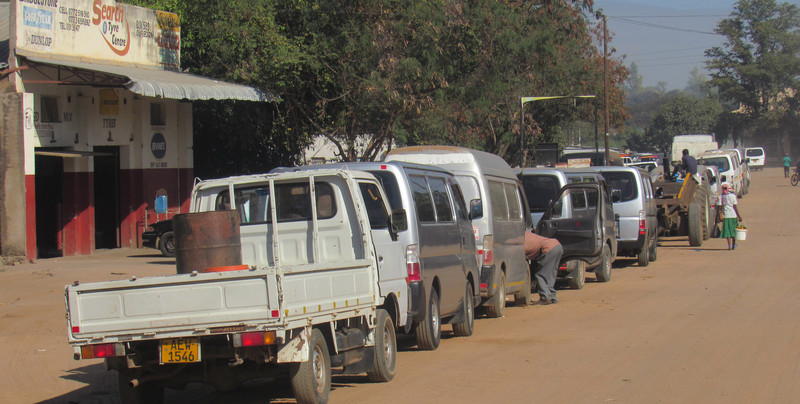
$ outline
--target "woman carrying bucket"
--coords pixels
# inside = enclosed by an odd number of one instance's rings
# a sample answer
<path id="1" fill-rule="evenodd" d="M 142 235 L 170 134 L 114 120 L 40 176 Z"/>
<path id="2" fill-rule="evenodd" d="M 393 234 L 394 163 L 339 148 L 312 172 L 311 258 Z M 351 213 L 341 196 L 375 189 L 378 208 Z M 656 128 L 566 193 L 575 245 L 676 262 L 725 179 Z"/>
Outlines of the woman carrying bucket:
<path id="1" fill-rule="evenodd" d="M 728 249 L 733 251 L 736 247 L 736 230 L 740 221 L 742 220 L 737 208 L 737 198 L 735 194 L 731 192 L 729 184 L 725 183 L 722 186 L 722 194 L 717 199 L 717 209 L 722 211 L 722 228 L 720 232 L 719 238 L 726 238 L 728 243 Z"/>

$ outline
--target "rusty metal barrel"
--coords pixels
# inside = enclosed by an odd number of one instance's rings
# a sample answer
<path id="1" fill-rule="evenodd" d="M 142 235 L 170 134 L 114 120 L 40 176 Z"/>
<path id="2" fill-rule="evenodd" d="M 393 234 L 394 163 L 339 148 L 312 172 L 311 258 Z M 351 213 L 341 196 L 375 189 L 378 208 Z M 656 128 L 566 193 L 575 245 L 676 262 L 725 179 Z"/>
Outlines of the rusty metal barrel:
<path id="1" fill-rule="evenodd" d="M 235 210 L 219 211 L 179 214 L 173 217 L 173 228 L 176 246 L 175 256 L 178 273 L 204 272 L 210 268 L 222 268 L 242 265 L 239 219 Z"/>

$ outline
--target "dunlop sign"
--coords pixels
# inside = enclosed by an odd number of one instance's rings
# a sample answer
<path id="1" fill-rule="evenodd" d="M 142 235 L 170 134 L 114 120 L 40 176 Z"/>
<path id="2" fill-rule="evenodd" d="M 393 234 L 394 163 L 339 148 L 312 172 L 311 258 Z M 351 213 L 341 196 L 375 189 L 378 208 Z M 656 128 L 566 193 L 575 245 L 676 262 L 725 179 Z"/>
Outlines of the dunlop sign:
<path id="1" fill-rule="evenodd" d="M 137 64 L 177 71 L 180 67 L 180 21 L 177 14 L 119 3 L 113 0 L 12 0 L 11 5 L 15 7 L 16 27 L 15 45 L 17 49 L 42 53 L 110 62 L 109 64 Z"/>

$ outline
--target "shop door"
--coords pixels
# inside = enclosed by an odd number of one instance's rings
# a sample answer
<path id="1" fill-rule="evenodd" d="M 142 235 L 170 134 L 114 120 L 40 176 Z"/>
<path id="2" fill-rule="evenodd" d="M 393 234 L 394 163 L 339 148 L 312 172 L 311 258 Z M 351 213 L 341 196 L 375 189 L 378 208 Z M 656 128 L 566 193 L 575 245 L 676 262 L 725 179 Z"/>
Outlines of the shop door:
<path id="1" fill-rule="evenodd" d="M 62 242 L 61 238 L 62 222 L 63 188 L 63 158 L 53 156 L 35 155 L 35 199 L 37 258 L 49 258 L 62 256 Z"/>
<path id="2" fill-rule="evenodd" d="M 94 160 L 94 199 L 95 221 L 95 249 L 119 248 L 119 242 L 119 146 L 97 146 L 93 148 L 95 153 Z"/>

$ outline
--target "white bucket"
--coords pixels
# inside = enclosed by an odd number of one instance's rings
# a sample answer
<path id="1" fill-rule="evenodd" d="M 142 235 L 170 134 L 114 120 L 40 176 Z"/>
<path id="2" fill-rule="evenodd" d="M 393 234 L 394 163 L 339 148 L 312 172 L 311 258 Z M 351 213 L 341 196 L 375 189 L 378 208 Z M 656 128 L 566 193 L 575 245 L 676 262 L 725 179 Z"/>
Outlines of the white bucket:
<path id="1" fill-rule="evenodd" d="M 746 240 L 747 230 L 745 229 L 736 229 L 736 233 L 735 238 L 737 240 Z"/>

